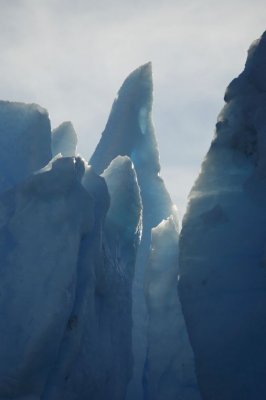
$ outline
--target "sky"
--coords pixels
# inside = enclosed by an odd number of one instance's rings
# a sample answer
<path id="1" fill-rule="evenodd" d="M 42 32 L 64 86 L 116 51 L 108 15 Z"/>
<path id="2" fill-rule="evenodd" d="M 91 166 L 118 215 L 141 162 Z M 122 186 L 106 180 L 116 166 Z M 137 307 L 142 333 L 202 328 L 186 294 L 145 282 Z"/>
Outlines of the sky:
<path id="1" fill-rule="evenodd" d="M 79 153 L 86 159 L 90 158 L 105 126 L 114 98 L 123 81 L 130 72 L 150 60 L 153 66 L 154 94 L 153 119 L 159 145 L 162 170 L 161 174 L 178 209 L 180 217 L 184 214 L 189 191 L 200 170 L 200 166 L 211 142 L 218 113 L 223 106 L 223 97 L 226 85 L 243 70 L 248 46 L 266 30 L 266 0 L 174 0 L 102 0 L 0 0 L 0 99 L 5 100 L 37 103 L 48 110 L 53 129 L 65 120 L 71 120 L 79 137 Z"/>

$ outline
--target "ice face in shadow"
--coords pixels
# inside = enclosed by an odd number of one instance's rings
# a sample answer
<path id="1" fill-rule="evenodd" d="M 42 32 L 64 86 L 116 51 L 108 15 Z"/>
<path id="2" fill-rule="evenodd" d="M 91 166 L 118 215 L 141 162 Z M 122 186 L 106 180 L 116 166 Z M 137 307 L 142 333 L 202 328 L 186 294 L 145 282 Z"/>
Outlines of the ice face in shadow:
<path id="1" fill-rule="evenodd" d="M 142 205 L 138 183 L 136 174 L 131 161 L 128 157 L 117 157 L 111 163 L 107 170 L 104 171 L 103 176 L 106 181 L 111 198 L 111 203 L 110 208 L 107 214 L 106 223 L 104 231 L 104 247 L 107 260 L 106 260 L 109 273 L 105 273 L 102 291 L 107 293 L 107 300 L 106 304 L 107 308 L 108 320 L 110 325 L 116 324 L 116 327 L 111 330 L 111 336 L 116 338 L 112 344 L 112 362 L 110 366 L 112 371 L 112 378 L 107 385 L 103 399 L 118 400 L 125 399 L 127 387 L 132 375 L 133 366 L 132 343 L 132 286 L 135 269 L 136 257 L 141 235 L 142 223 Z M 115 284 L 110 284 L 113 280 Z"/>
<path id="2" fill-rule="evenodd" d="M 112 162 L 102 175 L 105 180 L 106 181 L 111 198 L 110 208 L 107 215 L 107 222 L 106 229 L 109 230 L 108 235 L 110 239 L 113 238 L 113 233 L 112 225 L 126 243 L 129 237 L 129 244 L 136 235 L 137 239 L 141 238 L 142 225 L 142 206 L 140 192 L 134 167 L 130 159 L 126 156 L 117 156 Z M 139 223 L 136 225 L 136 220 Z"/>
<path id="3" fill-rule="evenodd" d="M 75 159 L 62 158 L 54 162 L 51 171 L 35 175 L 19 186 L 4 193 L 0 199 L 1 230 L 0 237 L 1 266 L 0 271 L 0 290 L 1 294 L 0 311 L 1 318 L 0 343 L 0 398 L 39 398 L 44 390 L 48 376 L 57 356 L 66 326 L 70 323 L 69 318 L 74 303 L 77 277 L 77 264 L 81 238 L 92 230 L 94 218 L 91 198 L 80 182 L 80 166 Z"/>
<path id="4" fill-rule="evenodd" d="M 53 157 L 60 153 L 61 153 L 63 157 L 72 157 L 76 156 L 77 136 L 73 126 L 71 122 L 67 121 L 62 123 L 61 125 L 52 131 L 52 151 Z"/>
<path id="5" fill-rule="evenodd" d="M 126 388 L 132 372 L 132 357 L 131 348 L 132 318 L 131 314 L 132 302 L 131 295 L 136 253 L 140 237 L 141 217 L 141 201 L 135 172 L 131 162 L 127 157 L 117 157 L 103 174 L 104 179 L 96 175 L 90 167 L 86 170 L 82 182 L 94 200 L 97 223 L 93 228 L 93 233 L 84 238 L 81 246 L 78 265 L 79 277 L 77 285 L 77 296 L 72 314 L 76 318 L 72 329 L 68 332 L 61 352 L 62 360 L 60 369 L 57 373 L 60 379 L 52 377 L 53 386 L 47 392 L 46 398 L 50 400 L 61 398 L 75 400 L 88 398 L 92 400 L 121 400 L 125 398 Z M 65 354 L 72 348 L 68 356 L 68 368 L 66 369 Z M 110 206 L 108 210 L 109 196 L 106 187 L 105 180 L 110 194 Z"/>
<path id="6" fill-rule="evenodd" d="M 226 104 L 218 118 L 215 136 L 203 165 L 202 170 L 191 192 L 189 205 L 184 219 L 180 242 L 180 263 L 181 275 L 179 288 L 184 312 L 195 356 L 198 377 L 204 399 L 226 400 L 248 400 L 266 398 L 265 366 L 266 350 L 266 322 L 265 318 L 266 292 L 265 248 L 266 240 L 266 214 L 265 210 L 266 192 L 265 186 L 266 132 L 266 85 L 266 32 L 262 37 L 251 46 L 245 68 L 238 78 L 234 79 L 226 90 L 225 98 Z"/>
<path id="7" fill-rule="evenodd" d="M 175 213 L 172 202 L 162 179 L 159 175 L 160 171 L 159 154 L 151 118 L 153 89 L 151 63 L 148 63 L 133 71 L 125 81 L 119 91 L 116 99 L 113 104 L 109 118 L 99 143 L 90 161 L 96 172 L 101 173 L 111 160 L 118 155 L 126 155 L 130 157 L 136 170 L 138 182 L 140 188 L 143 207 L 143 229 L 141 242 L 137 257 L 136 270 L 133 286 L 133 339 L 134 373 L 128 391 L 127 400 L 142 399 L 143 394 L 142 385 L 142 378 L 147 349 L 147 312 L 144 294 L 144 271 L 149 255 L 151 229 L 156 226 L 164 219 Z"/>
<path id="8" fill-rule="evenodd" d="M 145 294 L 148 310 L 149 319 L 148 322 L 148 346 L 147 357 L 145 365 L 144 385 L 145 399 L 150 400 L 200 400 L 200 397 L 195 374 L 194 358 L 188 337 L 185 323 L 177 291 L 178 263 L 178 234 L 175 223 L 171 216 L 167 220 L 163 220 L 158 226 L 152 229 L 151 251 L 149 261 L 146 268 L 145 275 Z"/>
<path id="9" fill-rule="evenodd" d="M 0 193 L 12 187 L 26 179 L 30 174 L 46 165 L 51 158 L 51 129 L 47 111 L 35 104 L 28 104 L 0 101 L 0 167 L 1 172 L 0 179 Z"/>
<path id="10" fill-rule="evenodd" d="M 110 204 L 110 199 L 106 184 L 104 179 L 96 174 L 83 160 L 77 159 L 83 167 L 83 174 L 81 177 L 81 183 L 88 193 L 92 202 L 94 220 L 91 231 L 82 237 L 79 248 L 79 253 L 76 268 L 77 272 L 75 296 L 73 304 L 60 346 L 56 361 L 50 372 L 42 399 L 56 400 L 61 398 L 68 399 L 75 399 L 86 398 L 94 391 L 91 382 L 97 374 L 102 377 L 100 371 L 93 369 L 94 357 L 93 359 L 91 348 L 94 350 L 100 346 L 97 341 L 100 337 L 95 336 L 96 327 L 93 327 L 94 322 L 97 325 L 95 305 L 95 293 L 98 279 L 97 277 L 102 273 L 104 261 L 103 252 L 103 226 L 108 208 Z"/>

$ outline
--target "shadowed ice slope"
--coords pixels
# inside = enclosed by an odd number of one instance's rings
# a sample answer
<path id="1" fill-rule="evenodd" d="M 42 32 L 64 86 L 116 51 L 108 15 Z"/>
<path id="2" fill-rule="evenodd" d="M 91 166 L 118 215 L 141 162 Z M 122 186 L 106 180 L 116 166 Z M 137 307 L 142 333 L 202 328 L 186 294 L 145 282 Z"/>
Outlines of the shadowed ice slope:
<path id="1" fill-rule="evenodd" d="M 203 164 L 201 172 L 190 194 L 189 206 L 184 220 L 180 243 L 180 261 L 181 277 L 179 286 L 183 308 L 196 360 L 196 367 L 203 398 L 207 400 L 250 400 L 266 398 L 265 362 L 266 356 L 266 321 L 265 317 L 266 297 L 266 265 L 265 261 L 266 237 L 266 101 L 266 32 L 262 37 L 251 45 L 244 71 L 232 81 L 226 91 L 225 98 L 226 104 L 218 118 L 214 140 Z"/>
<path id="2" fill-rule="evenodd" d="M 91 198 L 79 182 L 80 172 L 75 160 L 62 158 L 54 162 L 50 171 L 35 175 L 24 183 L 2 195 L 0 199 L 1 220 L 0 241 L 1 264 L 0 275 L 0 291 L 1 295 L 0 310 L 1 321 L 0 338 L 0 399 L 29 398 L 39 399 L 44 390 L 50 371 L 56 359 L 65 328 L 68 324 L 75 297 L 77 270 L 77 263 L 81 237 L 92 229 L 94 217 Z"/>

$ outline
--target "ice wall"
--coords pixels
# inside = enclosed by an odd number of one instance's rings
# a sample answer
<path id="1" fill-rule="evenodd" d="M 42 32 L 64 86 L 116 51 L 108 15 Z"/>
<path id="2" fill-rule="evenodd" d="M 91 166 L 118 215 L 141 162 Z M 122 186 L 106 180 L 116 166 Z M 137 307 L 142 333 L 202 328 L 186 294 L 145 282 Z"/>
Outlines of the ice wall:
<path id="1" fill-rule="evenodd" d="M 45 166 L 51 158 L 51 129 L 47 111 L 36 104 L 28 104 L 0 101 L 0 193 L 16 185 L 24 180 L 33 172 Z"/>
<path id="2" fill-rule="evenodd" d="M 0 399 L 32 398 L 39 399 L 44 390 L 49 373 L 56 359 L 66 326 L 71 324 L 70 316 L 74 301 L 77 277 L 77 263 L 81 238 L 92 229 L 94 217 L 91 198 L 79 182 L 80 166 L 75 160 L 62 158 L 55 162 L 50 171 L 35 175 L 19 186 L 4 193 L 0 199 L 1 226 L 0 239 L 1 266 L 0 271 L 0 291 L 1 295 L 0 310 L 1 323 L 0 336 Z"/>
<path id="3" fill-rule="evenodd" d="M 266 217 L 265 206 L 266 198 L 265 173 L 266 140 L 266 32 L 261 38 L 253 43 L 249 50 L 244 71 L 229 84 L 225 96 L 225 105 L 218 119 L 214 140 L 203 163 L 201 172 L 190 194 L 190 200 L 183 224 L 180 242 L 180 261 L 181 275 L 179 287 L 183 308 L 191 340 L 195 354 L 197 372 L 203 396 L 205 400 L 245 400 L 264 399 L 266 395 L 265 366 L 266 352 L 266 321 L 265 317 L 266 297 L 266 271 L 265 267 Z"/>
<path id="4" fill-rule="evenodd" d="M 158 226 L 152 229 L 151 251 L 145 274 L 145 294 L 148 310 L 148 348 L 145 366 L 144 383 L 144 398 L 148 400 L 199 400 L 200 397 L 195 374 L 194 358 L 188 337 L 180 302 L 177 291 L 178 263 L 178 233 L 172 216 L 162 221 Z"/>

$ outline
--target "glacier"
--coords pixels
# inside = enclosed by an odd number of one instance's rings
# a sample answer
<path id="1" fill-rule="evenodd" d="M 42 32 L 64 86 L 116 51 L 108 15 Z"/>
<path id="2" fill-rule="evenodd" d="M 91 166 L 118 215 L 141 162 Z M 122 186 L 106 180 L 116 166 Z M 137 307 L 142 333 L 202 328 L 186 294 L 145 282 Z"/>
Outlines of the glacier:
<path id="1" fill-rule="evenodd" d="M 265 185 L 266 83 L 266 31 L 260 39 L 256 40 L 249 49 L 244 71 L 230 83 L 225 93 L 225 105 L 218 118 L 214 139 L 203 163 L 200 174 L 192 189 L 180 239 L 180 270 L 179 291 L 189 334 L 195 355 L 196 369 L 203 398 L 219 400 L 245 400 L 264 399 L 266 395 L 265 366 L 266 353 L 265 348 L 266 321 L 265 316 L 266 292 L 265 246 L 266 232 L 266 215 L 265 211 L 266 191 Z"/>
<path id="2" fill-rule="evenodd" d="M 266 212 L 265 162 L 266 98 L 266 32 L 249 49 L 244 71 L 230 83 L 225 93 L 225 105 L 218 117 L 214 138 L 190 195 L 187 209 L 180 232 L 176 210 L 162 178 L 158 146 L 152 121 L 153 85 L 151 63 L 144 64 L 129 74 L 118 91 L 101 138 L 89 161 L 79 155 L 77 150 L 78 136 L 71 122 L 67 121 L 52 130 L 48 112 L 39 105 L 0 101 L 0 342 L 0 400 L 258 400 L 266 398 L 265 369 L 265 321 Z"/>

